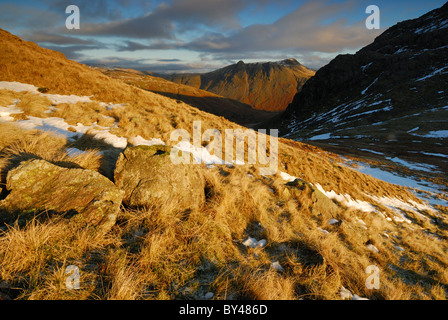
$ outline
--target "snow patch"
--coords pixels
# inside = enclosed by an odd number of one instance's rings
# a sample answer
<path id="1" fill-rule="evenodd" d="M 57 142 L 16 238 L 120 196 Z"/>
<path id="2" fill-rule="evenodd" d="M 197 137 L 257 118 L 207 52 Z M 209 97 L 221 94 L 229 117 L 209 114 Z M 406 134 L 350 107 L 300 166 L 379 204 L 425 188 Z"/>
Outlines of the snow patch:
<path id="1" fill-rule="evenodd" d="M 216 164 L 220 165 L 225 164 L 230 165 L 234 164 L 227 162 L 215 155 L 211 155 L 209 151 L 204 147 L 198 147 L 194 146 L 188 141 L 181 141 L 173 147 L 181 151 L 191 153 L 194 159 L 194 162 L 198 164 L 203 163 L 210 167 Z"/>
<path id="2" fill-rule="evenodd" d="M 445 66 L 445 67 L 438 69 L 432 72 L 432 73 L 425 76 L 416 80 L 417 81 L 422 81 L 432 77 L 438 74 L 443 74 L 447 72 L 443 72 L 444 70 L 448 68 L 448 66 Z"/>
<path id="3" fill-rule="evenodd" d="M 292 176 L 285 172 L 280 171 L 280 175 L 283 180 L 290 182 L 294 181 L 298 178 L 293 176 Z"/>
<path id="4" fill-rule="evenodd" d="M 433 138 L 437 138 L 439 139 L 448 138 L 448 130 L 440 130 L 436 131 L 431 131 L 427 134 L 423 135 L 418 135 L 422 137 Z"/>
<path id="5" fill-rule="evenodd" d="M 363 95 L 367 92 L 369 88 L 377 82 L 379 78 L 379 75 L 370 85 L 361 92 L 361 95 Z"/>
<path id="6" fill-rule="evenodd" d="M 349 208 L 353 208 L 364 212 L 372 212 L 376 211 L 376 209 L 373 205 L 368 202 L 354 199 L 352 199 L 350 195 L 346 194 L 345 195 L 339 194 L 332 190 L 330 191 L 325 191 L 321 185 L 319 184 L 315 184 L 316 188 L 330 199 L 334 200 L 345 206 Z"/>
<path id="7" fill-rule="evenodd" d="M 85 96 L 67 95 L 51 94 L 47 94 L 39 92 L 37 87 L 33 85 L 18 82 L 14 82 L 0 81 L 0 89 L 5 89 L 17 92 L 23 92 L 25 91 L 34 93 L 38 95 L 43 96 L 49 99 L 53 104 L 68 103 L 72 103 L 74 104 L 78 102 L 92 102 L 91 97 Z"/>
<path id="8" fill-rule="evenodd" d="M 392 157 L 387 157 L 385 158 L 406 167 L 412 170 L 418 170 L 422 171 L 431 172 L 438 170 L 437 166 L 429 165 L 430 164 L 416 163 L 411 163 L 397 157 L 391 158 Z"/>
<path id="9" fill-rule="evenodd" d="M 316 140 L 325 140 L 330 139 L 331 135 L 330 133 L 325 133 L 327 134 L 323 134 L 312 137 L 307 140 L 313 141 Z"/>
<path id="10" fill-rule="evenodd" d="M 145 139 L 139 135 L 138 136 L 131 138 L 128 139 L 128 142 L 133 145 L 136 146 L 144 145 L 146 146 L 161 145 L 165 145 L 165 142 L 160 139 L 156 138 L 151 139 L 149 140 Z"/>
<path id="11" fill-rule="evenodd" d="M 342 286 L 340 290 L 340 296 L 342 300 L 369 300 L 369 299 L 361 297 L 355 294 L 352 294 L 349 290 Z"/>
<path id="12" fill-rule="evenodd" d="M 23 111 L 15 106 L 16 105 L 9 105 L 11 106 L 4 107 L 0 106 L 0 121 L 4 122 L 7 121 L 14 121 L 14 118 L 10 116 L 13 114 L 18 114 L 23 113 Z"/>

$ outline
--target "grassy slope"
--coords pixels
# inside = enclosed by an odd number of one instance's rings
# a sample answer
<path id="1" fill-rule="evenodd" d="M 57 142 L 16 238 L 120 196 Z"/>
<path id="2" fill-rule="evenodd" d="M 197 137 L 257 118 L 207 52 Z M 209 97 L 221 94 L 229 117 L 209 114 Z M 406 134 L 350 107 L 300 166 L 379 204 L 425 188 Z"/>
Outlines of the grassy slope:
<path id="1" fill-rule="evenodd" d="M 220 116 L 237 123 L 247 126 L 265 121 L 278 114 L 276 113 L 253 109 L 248 105 L 235 100 L 229 99 L 207 91 L 198 89 L 187 85 L 179 84 L 157 77 L 146 75 L 134 70 L 124 69 L 106 69 L 96 68 L 110 77 L 121 80 L 128 84 L 134 85 L 140 88 L 169 97 L 178 101 L 182 101 L 201 110 Z"/>
<path id="2" fill-rule="evenodd" d="M 36 299 L 142 299 L 203 298 L 205 293 L 212 291 L 215 298 L 288 299 L 338 299 L 341 286 L 368 298 L 403 299 L 446 298 L 445 292 L 448 281 L 446 243 L 428 236 L 427 231 L 446 240 L 446 219 L 437 216 L 438 225 L 420 216 L 409 213 L 414 223 L 410 225 L 386 220 L 375 213 L 365 213 L 336 204 L 306 187 L 302 190 L 287 186 L 279 176 L 265 177 L 259 175 L 257 166 L 242 166 L 205 169 L 207 201 L 202 207 L 187 214 L 176 210 L 175 204 L 166 203 L 139 210 L 123 208 L 116 225 L 104 238 L 82 229 L 74 229 L 58 217 L 46 218 L 44 214 L 29 222 L 18 219 L 14 224 L 0 225 L 0 272 L 1 292 L 13 298 Z M 0 31 L 0 81 L 17 81 L 48 88 L 50 93 L 92 95 L 94 100 L 127 104 L 125 109 L 106 110 L 95 103 L 58 106 L 57 116 L 62 117 L 69 123 L 91 123 L 99 114 L 114 118 L 119 123 L 112 133 L 129 138 L 140 135 L 146 138 L 160 138 L 167 142 L 173 128 L 183 128 L 191 132 L 193 120 L 201 120 L 203 129 L 239 128 L 237 124 L 168 98 L 130 86 L 87 67 L 67 60 L 60 54 L 21 40 L 4 31 Z M 327 190 L 350 194 L 355 199 L 371 201 L 365 194 L 396 196 L 418 200 L 401 187 L 388 184 L 339 165 L 334 157 L 312 146 L 281 139 L 279 145 L 280 169 L 312 183 L 319 183 Z M 21 160 L 31 157 L 42 158 L 60 165 L 85 167 L 105 173 L 104 166 L 114 167 L 112 160 L 93 151 L 71 158 L 64 149 L 70 145 L 65 139 L 35 130 L 23 130 L 11 123 L 0 123 L 0 168 L 2 177 Z M 4 106 L 19 98 L 25 115 L 47 117 L 41 105 L 48 102 L 4 90 L 0 94 L 0 101 Z M 81 290 L 65 290 L 65 267 L 72 264 L 81 268 Z M 365 286 L 365 270 L 370 264 L 380 267 L 381 285 L 380 290 L 368 290 Z M 265 249 L 246 248 L 241 244 L 248 236 L 268 240 Z M 85 149 L 103 149 L 108 147 L 84 139 Z M 269 267 L 273 261 L 279 261 L 285 271 L 279 272 Z M 368 250 L 366 244 L 373 244 L 381 251 L 378 255 Z M 341 225 L 327 225 L 330 217 L 343 221 Z M 380 211 L 390 212 L 389 208 L 379 205 Z M 356 218 L 362 219 L 367 225 L 366 230 Z M 329 230 L 330 234 L 323 234 L 318 228 Z M 406 251 L 398 251 L 395 246 L 401 246 Z"/>

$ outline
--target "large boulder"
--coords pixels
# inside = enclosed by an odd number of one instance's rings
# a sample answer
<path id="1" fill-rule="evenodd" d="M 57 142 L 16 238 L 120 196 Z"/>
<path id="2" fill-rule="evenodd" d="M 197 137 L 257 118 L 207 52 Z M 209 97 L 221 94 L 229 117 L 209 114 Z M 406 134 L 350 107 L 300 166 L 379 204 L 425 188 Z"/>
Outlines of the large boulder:
<path id="1" fill-rule="evenodd" d="M 126 148 L 120 155 L 117 161 L 114 176 L 115 184 L 125 192 L 123 203 L 133 207 L 148 207 L 154 205 L 176 204 L 176 206 L 179 210 L 183 210 L 196 208 L 202 204 L 205 200 L 205 182 L 198 165 L 194 164 L 174 164 L 170 157 L 171 147 L 163 145 L 142 146 L 130 147 Z"/>
<path id="2" fill-rule="evenodd" d="M 11 192 L 4 200 L 0 202 L 0 207 L 3 211 L 14 212 L 24 215 L 31 213 L 47 212 L 58 214 L 65 214 L 82 227 L 92 226 L 99 230 L 106 231 L 114 225 L 119 212 L 123 196 L 123 192 L 116 187 L 113 182 L 95 171 L 76 168 L 66 168 L 55 165 L 44 160 L 33 159 L 23 162 L 16 168 L 8 171 L 6 188 Z"/>

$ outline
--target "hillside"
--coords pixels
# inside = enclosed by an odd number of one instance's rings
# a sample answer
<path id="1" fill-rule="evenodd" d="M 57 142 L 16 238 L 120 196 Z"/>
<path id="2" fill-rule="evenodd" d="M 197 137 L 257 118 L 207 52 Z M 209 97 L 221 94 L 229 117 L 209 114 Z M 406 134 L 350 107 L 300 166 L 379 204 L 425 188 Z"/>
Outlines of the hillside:
<path id="1" fill-rule="evenodd" d="M 253 108 L 268 111 L 284 111 L 297 92 L 309 78 L 313 76 L 315 72 L 303 66 L 296 59 L 287 59 L 277 62 L 255 63 L 245 63 L 241 61 L 236 64 L 232 65 L 204 74 L 176 74 L 164 77 L 173 82 L 187 85 L 204 90 L 251 105 Z"/>
<path id="2" fill-rule="evenodd" d="M 159 77 L 144 74 L 135 70 L 123 69 L 95 68 L 113 78 L 121 80 L 128 84 L 131 84 L 145 90 L 160 94 L 176 100 L 184 102 L 201 110 L 219 116 L 221 116 L 233 122 L 250 127 L 261 122 L 267 121 L 278 113 L 253 109 L 248 105 L 235 100 L 229 99 L 207 91 L 198 89 L 187 85 L 177 84 Z"/>
<path id="3" fill-rule="evenodd" d="M 4 30 L 0 31 L 0 299 L 347 299 L 446 299 L 448 288 L 447 206 L 429 204 L 412 190 L 376 179 L 347 166 L 341 158 L 316 147 L 286 139 L 273 139 L 259 145 L 260 151 L 275 159 L 275 144 L 278 140 L 278 171 L 272 175 L 262 174 L 263 164 L 241 164 L 248 158 L 223 160 L 215 154 L 218 141 L 207 139 L 198 143 L 170 139 L 173 132 L 195 134 L 194 125 L 203 134 L 208 128 L 220 131 L 246 129 L 226 119 L 207 113 L 185 103 L 139 88 L 67 59 L 61 54 L 22 40 Z M 367 270 L 375 266 L 381 276 L 381 286 L 375 290 L 366 286 Z M 188 151 L 185 158 L 199 162 L 190 164 L 174 163 L 171 157 L 171 151 Z M 79 289 L 68 290 L 67 271 L 79 270 Z"/>
<path id="4" fill-rule="evenodd" d="M 346 155 L 356 156 L 395 170 L 405 174 L 411 172 L 419 178 L 447 185 L 446 174 L 448 170 L 446 158 L 448 157 L 447 130 L 448 106 L 448 4 L 431 12 L 419 18 L 398 23 L 376 38 L 374 42 L 360 50 L 355 55 L 340 55 L 318 71 L 315 76 L 306 83 L 275 127 L 281 128 L 283 135 L 291 139 L 306 141 Z"/>

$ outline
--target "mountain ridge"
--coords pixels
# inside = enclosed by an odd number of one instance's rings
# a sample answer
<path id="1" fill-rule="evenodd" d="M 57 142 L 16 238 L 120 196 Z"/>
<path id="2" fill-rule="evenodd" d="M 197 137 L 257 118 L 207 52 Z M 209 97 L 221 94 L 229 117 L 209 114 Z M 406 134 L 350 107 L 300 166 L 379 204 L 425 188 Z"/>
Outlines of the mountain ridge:
<path id="1" fill-rule="evenodd" d="M 182 101 L 199 109 L 218 116 L 222 116 L 229 120 L 244 126 L 249 127 L 268 120 L 277 115 L 277 113 L 254 109 L 250 106 L 244 103 L 203 90 L 187 85 L 175 83 L 158 76 L 131 69 L 93 67 L 106 75 L 124 82 L 155 93 L 174 99 L 178 101 Z"/>
<path id="2" fill-rule="evenodd" d="M 446 122 L 448 99 L 448 3 L 443 6 L 415 19 L 403 21 L 387 29 L 371 43 L 354 54 L 339 55 L 328 64 L 317 71 L 315 76 L 309 80 L 295 97 L 284 113 L 271 122 L 270 126 L 279 128 L 283 136 L 296 140 L 307 141 L 330 150 L 346 154 L 351 153 L 362 154 L 369 158 L 381 155 L 392 165 L 396 165 L 392 159 L 402 163 L 406 162 L 420 164 L 427 167 L 425 174 L 440 180 L 440 172 L 448 172 L 448 168 L 443 156 L 435 155 L 446 155 L 448 126 Z M 358 150 L 369 150 L 372 152 L 363 152 Z"/>
<path id="3" fill-rule="evenodd" d="M 162 77 L 173 82 L 192 86 L 196 88 L 204 90 L 251 105 L 255 109 L 270 111 L 283 111 L 292 100 L 294 96 L 307 80 L 314 75 L 314 71 L 305 67 L 293 58 L 272 62 L 245 63 L 241 60 L 237 63 L 207 73 L 197 74 L 176 74 Z"/>

